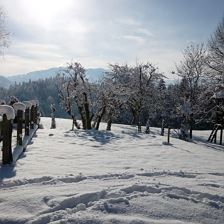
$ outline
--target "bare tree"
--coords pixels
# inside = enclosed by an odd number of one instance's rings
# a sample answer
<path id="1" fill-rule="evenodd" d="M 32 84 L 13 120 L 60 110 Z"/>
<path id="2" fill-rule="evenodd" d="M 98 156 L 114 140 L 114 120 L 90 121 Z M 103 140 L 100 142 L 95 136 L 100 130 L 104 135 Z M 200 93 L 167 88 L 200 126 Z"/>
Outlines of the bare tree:
<path id="1" fill-rule="evenodd" d="M 74 62 L 75 63 L 70 63 L 67 67 L 63 72 L 64 81 L 63 88 L 59 88 L 59 95 L 62 100 L 63 103 L 67 101 L 66 106 L 65 107 L 68 112 L 71 113 L 72 104 L 75 102 L 81 117 L 83 129 L 91 129 L 92 127 L 91 122 L 93 118 L 92 97 L 92 92 L 91 85 L 88 81 L 85 75 L 85 70 L 80 63 Z M 73 114 L 72 113 L 73 119 L 75 123 L 75 117 L 74 113 Z M 65 96 L 63 92 L 67 94 Z"/>
<path id="2" fill-rule="evenodd" d="M 3 53 L 3 49 L 9 46 L 9 31 L 8 33 L 5 27 L 5 15 L 3 10 L 0 6 L 0 53 Z"/>
<path id="3" fill-rule="evenodd" d="M 113 82 L 113 83 L 123 94 L 122 98 L 125 103 L 130 110 L 133 116 L 132 123 L 138 125 L 138 131 L 141 132 L 141 116 L 143 109 L 149 107 L 149 98 L 151 98 L 153 90 L 153 86 L 155 81 L 160 79 L 163 76 L 157 72 L 157 68 L 156 68 L 150 63 L 145 64 L 141 64 L 136 66 L 122 65 L 115 64 L 110 66 L 110 72 L 108 72 L 108 75 Z M 119 106 L 119 101 L 118 104 Z"/>
<path id="4" fill-rule="evenodd" d="M 216 30 L 211 38 L 208 43 L 209 54 L 208 61 L 208 66 L 212 69 L 210 78 L 216 83 L 223 84 L 224 84 L 224 16 L 221 22 L 218 26 Z"/>
<path id="5" fill-rule="evenodd" d="M 75 112 L 74 114 L 74 110 L 75 104 L 74 106 L 75 100 L 74 102 L 74 97 L 72 94 L 72 89 L 70 81 L 65 75 L 66 74 L 62 74 L 58 75 L 58 93 L 60 101 L 61 106 L 67 113 L 72 119 L 72 130 L 74 130 L 74 126 L 76 126 L 77 129 L 80 129 L 80 127 L 76 119 Z"/>
<path id="6" fill-rule="evenodd" d="M 201 112 L 200 104 L 199 100 L 200 98 L 203 82 L 207 72 L 206 64 L 207 58 L 206 50 L 203 44 L 197 44 L 195 45 L 191 45 L 187 47 L 184 51 L 183 55 L 183 59 L 177 67 L 177 73 L 182 79 L 182 88 L 184 89 L 181 94 L 182 98 L 182 108 L 184 108 L 191 113 L 186 113 L 186 111 L 182 109 L 183 113 L 182 112 L 183 120 L 184 124 L 192 129 L 192 126 L 194 122 L 195 117 Z M 183 130 L 187 130 L 190 128 L 184 127 Z M 186 104 L 187 106 L 188 109 L 186 109 Z"/>

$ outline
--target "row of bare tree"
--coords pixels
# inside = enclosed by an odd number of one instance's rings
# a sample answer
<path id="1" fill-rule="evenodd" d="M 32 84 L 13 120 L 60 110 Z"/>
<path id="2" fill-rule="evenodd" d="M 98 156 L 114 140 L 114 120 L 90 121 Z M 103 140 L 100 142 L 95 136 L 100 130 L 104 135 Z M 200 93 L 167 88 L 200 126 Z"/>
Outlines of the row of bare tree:
<path id="1" fill-rule="evenodd" d="M 224 91 L 224 18 L 207 44 L 196 44 L 188 46 L 183 53 L 183 58 L 177 66 L 175 72 L 181 79 L 178 88 L 178 92 L 174 93 L 175 87 L 167 88 L 163 79 L 163 75 L 159 73 L 157 68 L 149 62 L 145 64 L 139 64 L 135 66 L 114 64 L 110 65 L 101 82 L 94 84 L 90 83 L 85 75 L 85 70 L 80 63 L 75 62 L 70 63 L 64 71 L 58 75 L 58 83 L 59 95 L 62 106 L 71 117 L 73 121 L 73 127 L 88 129 L 94 128 L 98 129 L 103 118 L 107 123 L 107 130 L 111 129 L 112 121 L 118 117 L 123 110 L 129 110 L 133 118 L 131 123 L 138 125 L 138 130 L 141 131 L 141 116 L 148 116 L 148 120 L 147 125 L 149 126 L 152 118 L 156 114 L 160 113 L 162 118 L 166 118 L 174 114 L 182 118 L 188 126 L 192 126 L 195 122 L 199 122 L 210 117 L 213 111 L 217 110 L 218 106 L 224 113 L 223 106 L 211 99 L 217 92 Z M 83 125 L 78 124 L 74 110 L 75 106 L 77 108 Z"/>

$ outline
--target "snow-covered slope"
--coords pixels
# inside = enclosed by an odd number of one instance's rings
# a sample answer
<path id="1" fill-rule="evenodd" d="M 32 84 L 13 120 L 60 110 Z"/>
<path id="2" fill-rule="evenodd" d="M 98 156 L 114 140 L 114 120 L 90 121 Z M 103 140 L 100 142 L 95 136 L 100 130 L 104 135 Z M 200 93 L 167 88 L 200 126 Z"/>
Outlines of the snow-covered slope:
<path id="1" fill-rule="evenodd" d="M 171 145 L 164 144 L 166 137 L 159 136 L 156 129 L 149 135 L 136 133 L 136 128 L 126 125 L 114 125 L 111 132 L 104 131 L 104 125 L 101 126 L 101 131 L 85 131 L 81 130 L 69 131 L 71 124 L 70 120 L 57 119 L 57 129 L 50 129 L 50 118 L 41 118 L 45 129 L 39 129 L 36 136 L 28 147 L 26 152 L 17 162 L 15 166 L 0 167 L 0 223 L 42 223 L 67 223 L 98 224 L 121 223 L 140 224 L 144 223 L 175 224 L 187 223 L 220 224 L 224 223 L 224 148 L 220 146 L 198 141 L 186 142 L 171 137 Z M 208 132 L 197 132 L 198 139 L 209 134 Z"/>

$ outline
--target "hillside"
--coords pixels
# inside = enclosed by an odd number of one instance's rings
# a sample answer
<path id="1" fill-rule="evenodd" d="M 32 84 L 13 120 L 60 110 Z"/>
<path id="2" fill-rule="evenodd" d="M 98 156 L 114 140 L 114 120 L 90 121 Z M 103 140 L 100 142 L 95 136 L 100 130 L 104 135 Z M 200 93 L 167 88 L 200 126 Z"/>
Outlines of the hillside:
<path id="1" fill-rule="evenodd" d="M 106 224 L 124 223 L 135 224 L 181 224 L 185 223 L 192 224 L 222 224 L 224 219 L 224 172 L 223 159 L 224 147 L 205 142 L 202 138 L 207 138 L 209 132 L 205 131 L 196 132 L 197 139 L 192 142 L 185 142 L 171 137 L 171 145 L 164 144 L 166 137 L 160 136 L 157 129 L 153 129 L 150 135 L 138 134 L 135 127 L 124 125 L 113 125 L 111 133 L 106 131 L 103 123 L 100 131 L 85 131 L 81 130 L 69 131 L 71 127 L 71 120 L 56 119 L 57 129 L 50 129 L 50 118 L 42 118 L 44 129 L 39 129 L 36 136 L 28 147 L 26 152 L 17 162 L 15 166 L 0 167 L 0 193 L 0 223 L 53 224 L 59 223 Z"/>
<path id="2" fill-rule="evenodd" d="M 6 77 L 2 76 L 0 76 L 0 87 L 8 88 L 9 87 L 11 83 Z"/>
<path id="3" fill-rule="evenodd" d="M 30 72 L 30 73 L 11 76 L 8 77 L 8 78 L 12 83 L 17 82 L 17 83 L 24 82 L 28 82 L 29 80 L 34 81 L 41 79 L 45 79 L 47 78 L 54 77 L 65 68 L 61 67 L 57 67 L 59 68 L 52 68 L 44 70 Z M 90 69 L 86 69 L 86 74 L 90 81 L 96 81 L 100 78 L 102 77 L 103 73 L 105 70 L 101 68 L 88 68 Z"/>

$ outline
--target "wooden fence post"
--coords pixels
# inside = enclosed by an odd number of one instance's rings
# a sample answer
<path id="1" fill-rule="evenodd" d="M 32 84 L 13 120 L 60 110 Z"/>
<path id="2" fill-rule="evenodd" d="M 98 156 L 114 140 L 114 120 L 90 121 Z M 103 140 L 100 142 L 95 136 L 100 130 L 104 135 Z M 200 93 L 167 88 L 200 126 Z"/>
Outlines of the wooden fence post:
<path id="1" fill-rule="evenodd" d="M 38 110 L 37 106 L 37 104 L 34 108 L 34 124 L 37 124 L 37 108 Z"/>
<path id="2" fill-rule="evenodd" d="M 17 113 L 17 145 L 22 146 L 22 138 L 23 130 L 22 132 L 23 126 L 23 112 L 22 110 L 18 110 Z"/>
<path id="3" fill-rule="evenodd" d="M 215 132 L 214 141 L 215 145 L 217 142 L 217 132 L 219 131 Z"/>
<path id="4" fill-rule="evenodd" d="M 13 104 L 13 107 L 16 113 L 17 121 L 17 145 L 22 146 L 23 140 L 22 141 L 23 133 L 23 119 L 24 119 L 23 117 L 26 106 L 26 105 L 21 102 L 17 102 Z"/>
<path id="5" fill-rule="evenodd" d="M 220 145 L 222 145 L 223 133 L 223 127 L 221 125 L 220 134 Z"/>
<path id="6" fill-rule="evenodd" d="M 190 139 L 192 139 L 192 135 L 193 129 L 191 125 L 190 130 L 190 134 L 189 135 Z"/>
<path id="7" fill-rule="evenodd" d="M 28 108 L 26 108 L 25 113 L 25 135 L 28 136 L 29 136 L 29 127 L 30 113 L 30 109 Z"/>
<path id="8" fill-rule="evenodd" d="M 6 114 L 3 115 L 2 128 L 3 139 L 2 150 L 2 163 L 4 164 L 8 164 L 12 163 L 13 159 L 12 154 L 12 125 L 11 120 L 8 120 Z"/>
<path id="9" fill-rule="evenodd" d="M 31 108 L 30 119 L 30 128 L 33 129 L 34 129 L 34 118 L 35 114 L 34 116 L 35 112 L 34 106 L 35 107 L 33 104 Z"/>

